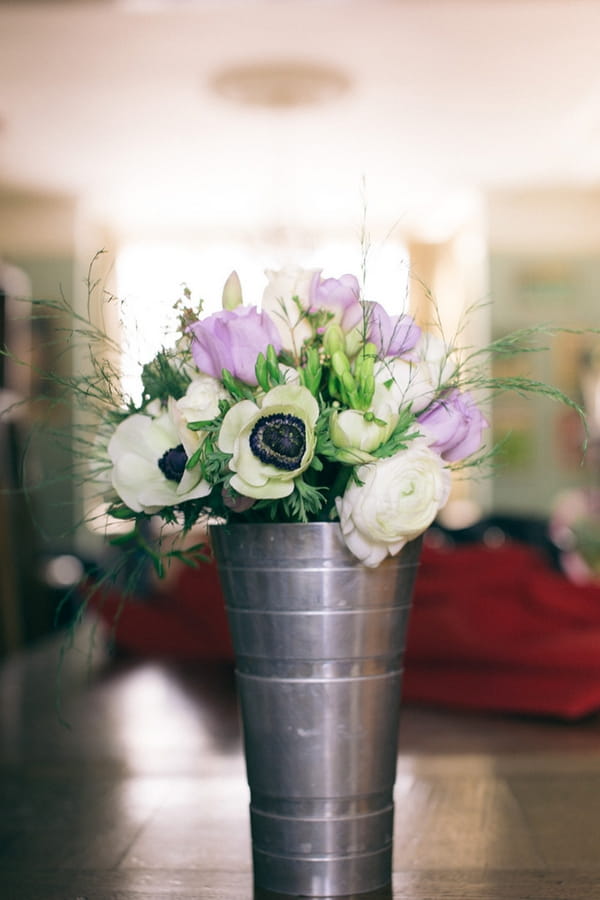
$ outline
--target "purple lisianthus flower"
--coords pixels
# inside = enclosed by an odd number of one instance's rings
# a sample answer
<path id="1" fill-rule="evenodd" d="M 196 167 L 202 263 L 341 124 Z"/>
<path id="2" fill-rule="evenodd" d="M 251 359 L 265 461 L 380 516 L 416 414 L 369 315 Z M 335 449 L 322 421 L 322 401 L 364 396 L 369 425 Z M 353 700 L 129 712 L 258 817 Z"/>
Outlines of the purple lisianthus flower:
<path id="1" fill-rule="evenodd" d="M 421 335 L 421 329 L 414 321 L 410 315 L 404 314 L 391 317 L 380 303 L 372 302 L 369 309 L 369 330 L 368 337 L 382 355 L 386 357 L 404 357 L 415 347 Z"/>
<path id="2" fill-rule="evenodd" d="M 442 398 L 433 402 L 426 411 L 418 417 L 419 428 L 424 435 L 430 447 L 435 450 L 448 462 L 456 462 L 466 458 L 478 450 L 482 443 L 482 432 L 489 424 L 475 403 L 471 395 L 454 389 Z"/>
<path id="3" fill-rule="evenodd" d="M 333 314 L 333 320 L 346 333 L 358 325 L 363 317 L 363 309 L 360 300 L 360 290 L 357 278 L 349 273 L 337 278 L 317 278 L 312 282 L 309 300 L 311 312 L 325 310 Z"/>
<path id="4" fill-rule="evenodd" d="M 191 351 L 194 361 L 201 372 L 216 378 L 221 378 L 222 369 L 226 369 L 243 382 L 249 385 L 257 385 L 255 370 L 257 357 L 260 352 L 266 353 L 268 345 L 272 344 L 278 354 L 282 346 L 280 335 L 274 323 L 266 313 L 259 312 L 256 307 L 239 306 L 232 310 L 222 310 L 189 326 L 189 330 L 193 336 Z"/>

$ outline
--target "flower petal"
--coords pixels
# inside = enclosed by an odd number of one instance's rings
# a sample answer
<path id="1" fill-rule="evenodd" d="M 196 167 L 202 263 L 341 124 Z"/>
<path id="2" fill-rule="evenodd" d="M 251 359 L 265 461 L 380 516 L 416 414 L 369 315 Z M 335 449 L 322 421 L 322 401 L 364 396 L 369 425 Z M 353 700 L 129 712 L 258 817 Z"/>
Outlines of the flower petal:
<path id="1" fill-rule="evenodd" d="M 319 406 L 317 401 L 310 391 L 306 387 L 296 384 L 284 384 L 276 387 L 270 390 L 263 400 L 261 407 L 263 409 L 270 406 L 289 406 L 302 410 L 304 414 L 313 427 L 319 417 Z"/>
<path id="2" fill-rule="evenodd" d="M 240 432 L 255 414 L 259 412 L 259 408 L 251 401 L 247 400 L 243 400 L 231 407 L 226 414 L 222 423 L 217 443 L 220 450 L 225 453 L 233 453 L 239 436 Z"/>
<path id="3" fill-rule="evenodd" d="M 266 479 L 262 485 L 249 483 L 236 472 L 231 479 L 231 485 L 239 494 L 256 499 L 276 499 L 288 496 L 293 492 L 294 488 L 293 480 L 285 481 L 279 481 L 272 479 Z"/>

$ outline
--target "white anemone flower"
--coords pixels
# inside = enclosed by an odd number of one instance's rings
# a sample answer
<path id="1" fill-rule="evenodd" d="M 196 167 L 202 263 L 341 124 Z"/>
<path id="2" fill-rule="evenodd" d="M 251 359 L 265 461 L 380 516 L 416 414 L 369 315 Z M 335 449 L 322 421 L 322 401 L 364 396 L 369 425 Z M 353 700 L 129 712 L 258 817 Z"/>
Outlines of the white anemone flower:
<path id="1" fill-rule="evenodd" d="M 317 439 L 314 431 L 319 412 L 318 403 L 308 389 L 302 386 L 290 384 L 274 387 L 263 397 L 260 407 L 249 400 L 243 400 L 232 407 L 224 417 L 218 440 L 219 450 L 233 455 L 228 466 L 234 473 L 230 484 L 239 494 L 256 499 L 276 499 L 291 495 L 294 488 L 293 480 L 311 464 Z"/>
<path id="2" fill-rule="evenodd" d="M 136 413 L 123 420 L 116 428 L 108 444 L 108 453 L 112 466 L 112 483 L 116 492 L 126 506 L 135 512 L 155 514 L 165 507 L 175 506 L 185 501 L 207 496 L 211 490 L 211 485 L 201 477 L 201 471 L 199 465 L 190 470 L 185 469 L 188 455 L 183 445 L 181 432 L 170 411 L 165 411 L 156 416 Z"/>

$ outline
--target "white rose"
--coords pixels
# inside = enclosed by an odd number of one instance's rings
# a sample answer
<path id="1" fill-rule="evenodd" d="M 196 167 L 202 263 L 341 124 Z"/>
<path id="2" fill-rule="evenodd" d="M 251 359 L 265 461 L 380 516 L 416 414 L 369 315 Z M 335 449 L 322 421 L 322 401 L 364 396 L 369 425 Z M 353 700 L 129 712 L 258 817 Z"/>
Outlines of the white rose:
<path id="1" fill-rule="evenodd" d="M 230 399 L 229 394 L 218 379 L 202 374 L 193 379 L 188 387 L 185 395 L 176 401 L 171 397 L 169 401 L 169 412 L 177 429 L 180 439 L 189 458 L 204 440 L 206 435 L 204 431 L 193 431 L 188 428 L 189 423 L 212 420 L 219 415 L 219 400 Z"/>
<path id="2" fill-rule="evenodd" d="M 438 395 L 453 375 L 455 370 L 455 363 L 452 358 L 452 348 L 439 338 L 431 334 L 423 333 L 417 344 L 410 354 L 410 358 L 398 358 L 382 361 L 376 365 L 374 373 L 377 385 L 385 386 L 389 393 L 389 402 L 397 409 L 410 405 L 415 414 L 424 410 Z"/>
<path id="3" fill-rule="evenodd" d="M 219 400 L 229 399 L 229 395 L 219 380 L 209 375 L 199 374 L 191 381 L 184 396 L 176 401 L 177 406 L 188 421 L 209 420 L 219 415 Z"/>
<path id="4" fill-rule="evenodd" d="M 108 453 L 112 466 L 111 478 L 114 489 L 123 502 L 134 512 L 155 513 L 164 507 L 177 505 L 183 501 L 208 496 L 212 486 L 202 478 L 199 466 L 189 471 L 185 468 L 188 456 L 182 441 L 180 423 L 175 422 L 169 410 L 155 417 L 139 413 L 130 416 L 117 426 L 108 444 Z"/>
<path id="5" fill-rule="evenodd" d="M 302 311 L 309 311 L 311 287 L 322 270 L 314 269 L 306 270 L 294 265 L 289 265 L 279 270 L 266 270 L 268 282 L 263 294 L 261 310 L 267 313 L 278 328 L 284 348 L 292 353 L 297 357 L 305 339 L 310 338 L 312 334 L 311 326 L 303 316 Z M 302 308 L 300 311 L 293 297 L 298 298 Z"/>
<path id="6" fill-rule="evenodd" d="M 450 488 L 450 473 L 437 453 L 430 449 L 423 440 L 417 438 L 410 442 L 408 448 L 391 457 L 361 466 L 357 472 L 361 485 L 351 480 L 343 496 L 335 500 L 344 539 L 351 552 L 367 566 L 376 567 L 388 555 L 396 555 L 407 542 L 417 537 L 427 529 L 448 499 Z"/>

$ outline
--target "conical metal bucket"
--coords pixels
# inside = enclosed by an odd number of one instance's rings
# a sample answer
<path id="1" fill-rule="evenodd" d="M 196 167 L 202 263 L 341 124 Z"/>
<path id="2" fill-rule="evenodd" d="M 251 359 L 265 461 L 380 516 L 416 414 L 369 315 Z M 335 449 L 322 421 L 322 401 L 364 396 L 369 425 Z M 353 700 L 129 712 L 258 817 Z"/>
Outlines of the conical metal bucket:
<path id="1" fill-rule="evenodd" d="M 411 542 L 400 553 L 374 569 L 364 567 L 346 548 L 337 523 L 212 525 L 210 533 L 226 603 L 234 648 L 251 800 L 250 808 L 255 886 L 268 891 L 314 897 L 332 897 L 373 891 L 390 883 L 393 834 L 393 787 L 395 781 L 403 654 L 414 581 L 419 559 L 420 541 Z"/>

